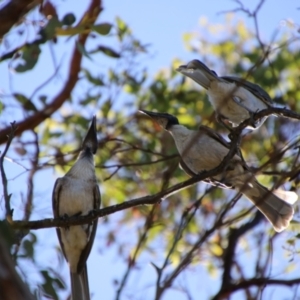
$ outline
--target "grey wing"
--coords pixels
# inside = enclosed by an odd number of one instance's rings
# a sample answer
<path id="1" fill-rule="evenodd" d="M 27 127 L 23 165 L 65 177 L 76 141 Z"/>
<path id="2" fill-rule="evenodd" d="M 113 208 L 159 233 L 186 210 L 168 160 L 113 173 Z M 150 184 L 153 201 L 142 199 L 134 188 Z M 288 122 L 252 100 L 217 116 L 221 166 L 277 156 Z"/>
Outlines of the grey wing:
<path id="1" fill-rule="evenodd" d="M 54 218 L 56 218 L 60 217 L 59 210 L 59 199 L 63 185 L 62 184 L 63 178 L 58 178 L 55 183 L 52 195 L 52 205 Z M 67 261 L 67 258 L 62 241 L 61 236 L 61 232 L 59 228 L 56 228 L 56 230 L 60 246 L 64 255 L 64 256 Z"/>
<path id="2" fill-rule="evenodd" d="M 89 225 L 92 226 L 91 232 L 89 236 L 89 240 L 81 254 L 77 267 L 77 273 L 81 273 L 84 268 L 94 242 L 94 240 L 96 233 L 98 221 L 98 218 Z M 94 205 L 93 209 L 97 209 L 100 208 L 101 200 L 101 196 L 100 192 L 99 187 L 96 183 L 93 189 Z"/>
<path id="3" fill-rule="evenodd" d="M 224 138 L 215 131 L 209 127 L 208 127 L 204 125 L 200 125 L 199 127 L 199 131 L 201 131 L 207 135 L 211 138 L 223 145 L 225 147 L 229 149 L 230 149 L 230 143 L 224 139 Z"/>
<path id="4" fill-rule="evenodd" d="M 229 82 L 231 82 L 244 87 L 246 89 L 252 93 L 258 98 L 262 100 L 263 102 L 269 106 L 272 105 L 273 102 L 271 98 L 267 92 L 258 85 L 251 82 L 247 81 L 242 78 L 237 77 L 233 76 L 222 76 L 221 78 Z"/>
<path id="5" fill-rule="evenodd" d="M 55 183 L 53 190 L 52 197 L 52 206 L 54 217 L 57 218 L 59 217 L 59 201 L 60 193 L 62 189 L 62 178 L 58 178 Z"/>
<path id="6" fill-rule="evenodd" d="M 215 180 L 208 178 L 204 180 L 202 180 L 206 183 L 211 185 L 220 187 L 224 189 L 232 189 L 232 185 L 227 184 L 223 182 L 219 182 Z M 179 163 L 180 166 L 182 170 L 184 170 L 188 176 L 193 177 L 197 175 L 187 166 L 183 160 L 182 158 Z"/>
<path id="7" fill-rule="evenodd" d="M 193 177 L 197 175 L 197 174 L 194 173 L 185 163 L 182 158 L 181 158 L 179 162 L 180 167 L 185 173 L 191 177 Z"/>
<path id="8" fill-rule="evenodd" d="M 228 149 L 230 149 L 231 145 L 229 142 L 228 142 L 220 135 L 215 131 L 209 127 L 203 125 L 199 125 L 199 130 L 206 134 L 208 136 L 216 141 Z M 221 182 L 214 180 L 216 179 L 211 178 L 209 182 L 210 184 L 218 186 L 222 188 L 229 189 L 233 188 L 233 186 L 228 182 Z M 229 163 L 229 168 L 232 162 L 233 163 L 234 163 L 235 157 L 239 160 L 237 161 L 240 162 L 239 155 L 239 153 L 237 153 Z"/>

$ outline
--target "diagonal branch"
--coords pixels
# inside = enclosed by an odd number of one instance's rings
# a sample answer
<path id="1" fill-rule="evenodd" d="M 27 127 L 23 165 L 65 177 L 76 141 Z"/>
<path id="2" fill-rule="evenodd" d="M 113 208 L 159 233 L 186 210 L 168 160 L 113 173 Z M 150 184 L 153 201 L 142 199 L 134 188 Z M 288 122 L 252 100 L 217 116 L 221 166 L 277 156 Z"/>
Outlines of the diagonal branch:
<path id="1" fill-rule="evenodd" d="M 88 215 L 68 218 L 48 219 L 33 221 L 12 221 L 11 223 L 14 228 L 33 229 L 37 229 L 55 227 L 64 227 L 72 225 L 78 225 L 85 224 L 98 218 L 123 210 L 140 205 L 153 204 L 159 203 L 163 199 L 168 197 L 175 193 L 179 192 L 181 190 L 189 187 L 200 181 L 202 181 L 208 178 L 212 178 L 221 173 L 227 167 L 228 163 L 236 153 L 241 132 L 247 125 L 247 119 L 235 129 L 232 132 L 232 137 L 230 150 L 224 158 L 219 166 L 211 170 L 203 172 L 183 182 L 163 190 L 153 195 L 150 195 L 131 200 L 105 208 L 91 211 Z"/>
<path id="2" fill-rule="evenodd" d="M 34 195 L 34 185 L 33 180 L 34 182 L 34 177 L 39 167 L 38 168 L 40 150 L 38 142 L 38 137 L 37 133 L 33 131 L 34 139 L 34 145 L 36 149 L 34 156 L 31 162 L 32 166 L 29 172 L 28 181 L 28 191 L 26 203 L 25 205 L 24 220 L 29 220 L 32 211 L 32 207 Z"/>
<path id="3" fill-rule="evenodd" d="M 4 159 L 12 141 L 15 135 L 15 132 L 17 129 L 15 122 L 12 122 L 11 124 L 10 131 L 7 137 L 5 138 L 8 138 L 7 143 L 3 152 L 0 158 L 0 165 L 2 181 L 4 198 L 5 204 L 6 213 L 6 217 L 11 219 L 12 217 L 12 213 L 10 204 L 10 200 L 11 194 L 8 194 L 7 183 L 7 179 L 6 174 L 4 168 Z"/>
<path id="4" fill-rule="evenodd" d="M 209 171 L 206 171 L 183 182 L 177 184 L 161 191 L 153 195 L 150 195 L 131 200 L 105 208 L 91 211 L 88 215 L 83 216 L 79 216 L 67 218 L 64 217 L 55 219 L 47 219 L 35 221 L 12 221 L 11 224 L 14 228 L 32 229 L 36 229 L 56 227 L 64 227 L 72 225 L 79 225 L 88 223 L 98 218 L 120 211 L 133 207 L 141 205 L 151 205 L 159 203 L 164 199 L 178 192 L 183 189 L 190 187 L 197 183 L 197 182 L 205 180 L 206 178 L 213 177 L 222 172 L 227 165 L 229 160 L 231 159 L 235 152 L 235 147 L 232 148 L 219 166 Z"/>
<path id="5" fill-rule="evenodd" d="M 0 261 L 1 278 L 0 282 L 1 298 L 3 300 L 17 299 L 22 300 L 32 300 L 36 299 L 30 292 L 28 287 L 21 279 L 19 275 L 16 270 L 15 262 L 13 261 L 9 252 L 9 249 L 3 237 L 6 235 L 1 230 L 0 247 L 0 254 L 1 252 Z"/>
<path id="6" fill-rule="evenodd" d="M 15 133 L 15 135 L 21 135 L 25 130 L 33 129 L 50 116 L 57 110 L 61 107 L 64 102 L 70 97 L 71 93 L 77 82 L 79 73 L 81 68 L 82 53 L 79 50 L 77 45 L 85 45 L 89 33 L 80 34 L 74 47 L 66 83 L 62 89 L 59 93 L 53 100 L 50 104 L 47 105 L 41 110 L 21 121 L 16 124 L 18 128 Z M 92 0 L 92 1 L 85 14 L 82 18 L 88 18 L 92 24 L 95 22 L 101 10 L 101 0 Z M 0 131 L 0 144 L 6 143 L 6 137 L 10 131 L 10 126 L 9 126 Z"/>
<path id="7" fill-rule="evenodd" d="M 224 270 L 223 272 L 222 281 L 222 285 L 220 290 L 217 295 L 222 294 L 223 290 L 224 290 L 228 289 L 226 288 L 231 285 L 231 270 L 234 264 L 234 260 L 236 247 L 239 239 L 242 236 L 248 231 L 257 226 L 259 222 L 263 220 L 263 215 L 258 211 L 257 211 L 254 218 L 250 221 L 246 223 L 242 226 L 238 228 L 235 228 L 231 229 L 229 234 L 228 241 L 228 245 L 224 254 L 223 259 L 224 264 L 223 265 Z"/>
<path id="8" fill-rule="evenodd" d="M 125 285 L 128 280 L 128 278 L 133 268 L 133 267 L 136 263 L 137 258 L 144 244 L 146 243 L 148 236 L 149 231 L 153 225 L 154 220 L 154 216 L 156 212 L 157 208 L 157 206 L 153 206 L 151 210 L 145 220 L 144 229 L 143 233 L 142 233 L 134 250 L 132 255 L 131 256 L 128 261 L 127 268 L 119 286 L 119 287 L 116 292 L 116 296 L 115 299 L 117 300 L 121 299 L 121 293 L 123 292 Z"/>
<path id="9" fill-rule="evenodd" d="M 156 295 L 155 300 L 161 299 L 163 294 L 167 288 L 171 287 L 172 284 L 179 274 L 190 264 L 195 253 L 200 249 L 204 242 L 206 242 L 209 237 L 218 229 L 222 227 L 225 223 L 224 218 L 226 214 L 232 206 L 240 198 L 240 194 L 237 194 L 232 201 L 231 201 L 221 210 L 216 219 L 213 225 L 202 233 L 197 241 L 193 245 L 190 250 L 186 253 L 177 266 L 172 272 L 172 273 L 167 276 L 163 283 L 163 286 L 156 291 Z"/>
<path id="10" fill-rule="evenodd" d="M 12 0 L 6 4 L 0 11 L 0 21 L 1 19 L 0 28 L 0 41 L 1 41 L 3 37 L 21 18 L 36 6 L 40 3 L 40 0 Z"/>
<path id="11" fill-rule="evenodd" d="M 254 278 L 246 280 L 240 282 L 235 284 L 231 284 L 222 294 L 218 294 L 218 298 L 212 298 L 216 300 L 227 299 L 228 299 L 228 296 L 234 292 L 239 291 L 237 290 L 245 289 L 251 287 L 259 287 L 271 285 L 279 285 L 288 286 L 299 285 L 300 283 L 300 278 L 297 278 L 289 280 L 279 279 L 274 279 L 266 278 L 260 277 L 262 278 Z"/>

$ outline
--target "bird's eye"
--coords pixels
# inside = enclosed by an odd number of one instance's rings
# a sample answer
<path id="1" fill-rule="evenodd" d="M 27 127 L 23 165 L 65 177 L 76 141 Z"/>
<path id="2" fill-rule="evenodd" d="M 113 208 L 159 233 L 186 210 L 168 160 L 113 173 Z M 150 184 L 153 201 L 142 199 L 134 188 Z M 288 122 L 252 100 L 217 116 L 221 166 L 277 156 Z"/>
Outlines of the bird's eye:
<path id="1" fill-rule="evenodd" d="M 233 96 L 233 100 L 238 103 L 241 103 L 242 101 L 239 97 L 235 96 Z"/>

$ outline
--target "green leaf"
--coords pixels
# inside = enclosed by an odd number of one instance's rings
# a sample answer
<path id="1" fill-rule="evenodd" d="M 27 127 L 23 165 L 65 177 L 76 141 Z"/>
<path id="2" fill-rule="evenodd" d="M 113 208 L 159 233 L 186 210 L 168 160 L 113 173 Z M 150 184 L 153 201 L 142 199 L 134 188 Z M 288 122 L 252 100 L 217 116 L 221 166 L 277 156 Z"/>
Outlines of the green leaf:
<path id="1" fill-rule="evenodd" d="M 53 39 L 57 34 L 56 32 L 57 28 L 61 28 L 62 27 L 62 23 L 58 20 L 56 16 L 54 17 L 52 17 L 47 24 L 40 32 L 40 34 L 46 41 L 49 40 Z"/>
<path id="2" fill-rule="evenodd" d="M 97 103 L 98 99 L 100 99 L 101 95 L 102 94 L 98 94 L 94 96 L 88 96 L 84 99 L 79 101 L 81 102 L 78 102 L 81 104 L 79 105 L 85 106 L 91 103 Z"/>
<path id="3" fill-rule="evenodd" d="M 106 46 L 100 46 L 99 45 L 98 50 L 102 52 L 106 55 L 113 58 L 120 58 L 121 56 L 120 54 L 111 48 Z"/>
<path id="4" fill-rule="evenodd" d="M 90 59 L 91 60 L 92 60 L 89 54 L 84 47 L 84 46 L 77 42 L 76 41 L 76 46 L 80 53 L 84 56 Z"/>
<path id="5" fill-rule="evenodd" d="M 70 13 L 66 14 L 63 18 L 62 21 L 61 21 L 63 25 L 67 25 L 68 26 L 72 25 L 76 20 L 76 18 L 74 14 Z"/>
<path id="6" fill-rule="evenodd" d="M 36 236 L 32 233 L 29 233 L 27 238 L 24 240 L 22 245 L 23 247 L 23 253 L 25 253 L 21 256 L 23 257 L 32 259 L 34 261 L 35 252 L 35 248 L 34 248 L 37 241 L 37 240 Z"/>
<path id="7" fill-rule="evenodd" d="M 107 118 L 107 116 L 112 106 L 112 103 L 110 99 L 109 99 L 105 101 L 102 106 L 101 109 L 102 112 L 104 117 Z"/>
<path id="8" fill-rule="evenodd" d="M 47 270 L 45 270 L 41 271 L 41 273 L 44 278 L 44 282 L 42 285 L 43 290 L 46 295 L 50 296 L 54 299 L 57 300 L 59 299 L 55 289 L 53 285 L 55 283 L 54 279 L 50 276 Z"/>
<path id="9" fill-rule="evenodd" d="M 18 72 L 24 72 L 33 69 L 34 66 L 36 65 L 39 55 L 41 52 L 39 45 L 35 44 L 30 44 L 32 45 L 28 45 L 23 48 L 22 58 L 24 62 L 24 64 L 20 64 L 14 69 Z"/>
<path id="10" fill-rule="evenodd" d="M 22 104 L 23 108 L 27 110 L 28 111 L 37 111 L 37 109 L 33 102 L 25 96 L 22 94 L 18 93 L 14 93 L 13 95 L 18 101 L 19 102 Z"/>
<path id="11" fill-rule="evenodd" d="M 87 80 L 95 85 L 100 86 L 104 86 L 104 83 L 101 78 L 92 76 L 90 72 L 86 69 L 82 69 L 82 71 L 85 75 Z"/>
<path id="12" fill-rule="evenodd" d="M 122 41 L 125 34 L 128 33 L 129 33 L 129 29 L 125 22 L 120 18 L 118 17 L 117 16 L 116 21 L 118 28 L 118 36 L 121 41 Z"/>
<path id="13" fill-rule="evenodd" d="M 300 233 L 298 233 L 295 237 L 295 238 L 300 239 Z"/>
<path id="14" fill-rule="evenodd" d="M 106 35 L 109 34 L 110 31 L 112 27 L 112 24 L 108 23 L 100 23 L 102 24 L 97 24 L 93 26 L 92 25 L 92 30 L 93 30 L 102 35 Z"/>
<path id="15" fill-rule="evenodd" d="M 4 106 L 2 101 L 0 101 L 0 115 L 2 113 Z"/>

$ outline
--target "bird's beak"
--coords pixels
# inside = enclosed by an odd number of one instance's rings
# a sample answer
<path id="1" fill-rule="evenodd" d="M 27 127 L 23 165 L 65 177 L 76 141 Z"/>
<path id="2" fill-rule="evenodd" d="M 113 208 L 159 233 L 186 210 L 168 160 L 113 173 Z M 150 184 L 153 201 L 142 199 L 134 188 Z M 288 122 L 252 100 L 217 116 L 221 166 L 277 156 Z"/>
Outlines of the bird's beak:
<path id="1" fill-rule="evenodd" d="M 154 119 L 161 117 L 164 117 L 164 114 L 160 113 L 153 112 L 145 110 L 138 110 L 142 113 L 145 114 Z"/>
<path id="2" fill-rule="evenodd" d="M 208 68 L 205 65 L 198 60 L 191 60 L 187 65 L 183 65 L 179 66 L 176 70 L 184 75 L 188 75 L 192 73 L 194 73 L 194 71 L 203 69 Z"/>
<path id="3" fill-rule="evenodd" d="M 191 72 L 192 74 L 194 70 L 193 69 L 189 69 L 188 66 L 189 65 L 183 65 L 179 66 L 177 69 L 176 67 L 176 71 L 177 71 L 186 76 L 190 74 Z"/>
<path id="4" fill-rule="evenodd" d="M 165 113 L 152 112 L 145 110 L 139 110 L 140 112 L 149 116 L 150 117 L 164 129 L 167 129 L 169 122 L 170 122 L 174 123 L 174 119 L 178 122 L 177 118 L 169 114 Z"/>
<path id="5" fill-rule="evenodd" d="M 195 71 L 200 70 L 204 71 L 211 72 L 211 71 L 205 64 L 200 61 L 195 59 L 195 60 L 190 61 L 187 65 L 183 65 L 179 66 L 176 70 L 177 71 L 185 75 L 187 75 L 184 73 L 192 73 Z"/>
<path id="6" fill-rule="evenodd" d="M 90 148 L 93 154 L 95 154 L 97 150 L 98 146 L 97 134 L 96 127 L 96 116 L 93 116 L 92 122 L 84 140 L 82 144 L 82 149 L 89 148 Z"/>
<path id="7" fill-rule="evenodd" d="M 190 78 L 200 85 L 207 89 L 209 88 L 210 84 L 210 80 L 212 80 L 218 78 L 214 71 L 210 70 L 207 66 L 200 61 L 198 60 L 192 60 L 192 61 L 187 64 L 188 65 L 182 65 L 180 66 L 175 70 L 186 76 Z"/>
<path id="8" fill-rule="evenodd" d="M 199 80 L 198 79 L 199 75 L 197 74 L 200 72 L 196 72 L 200 69 L 197 69 L 197 65 L 193 63 L 195 62 L 194 61 L 190 62 L 186 65 L 181 65 L 175 70 L 186 76 L 190 78 L 196 82 L 196 83 L 200 84 L 203 82 Z M 201 77 L 201 72 L 200 75 Z"/>

